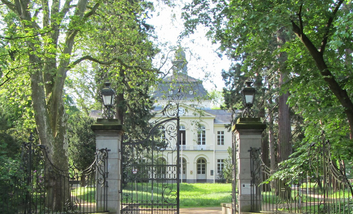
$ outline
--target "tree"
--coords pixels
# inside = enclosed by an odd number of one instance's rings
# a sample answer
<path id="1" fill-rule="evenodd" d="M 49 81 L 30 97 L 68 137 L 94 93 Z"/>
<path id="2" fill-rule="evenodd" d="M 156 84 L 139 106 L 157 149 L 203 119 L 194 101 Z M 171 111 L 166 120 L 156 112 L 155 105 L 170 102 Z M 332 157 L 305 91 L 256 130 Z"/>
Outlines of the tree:
<path id="1" fill-rule="evenodd" d="M 41 144 L 46 146 L 49 152 L 49 159 L 57 166 L 64 170 L 68 170 L 68 158 L 66 154 L 67 142 L 65 141 L 66 131 L 66 120 L 63 99 L 63 89 L 68 70 L 69 70 L 74 46 L 78 33 L 84 29 L 86 21 L 92 16 L 99 6 L 99 2 L 89 2 L 86 0 L 81 0 L 75 5 L 69 0 L 62 5 L 57 1 L 50 2 L 11 1 L 3 0 L 2 13 L 6 25 L 3 37 L 8 42 L 6 48 L 9 49 L 7 59 L 11 58 L 13 65 L 5 71 L 9 73 L 14 70 L 12 66 L 18 66 L 20 71 L 27 75 L 30 80 L 30 86 L 31 96 L 37 130 Z M 54 192 L 51 206 L 56 210 L 60 210 L 65 200 L 59 196 L 67 189 L 64 187 L 56 187 L 55 182 L 49 182 L 54 185 L 51 187 Z M 50 178 L 52 181 L 56 178 Z"/>
<path id="2" fill-rule="evenodd" d="M 95 140 L 95 136 L 90 126 L 94 123 L 94 119 L 86 116 L 82 116 L 79 111 L 71 116 L 68 122 L 68 142 L 69 146 L 68 150 L 70 159 L 76 168 L 80 170 L 83 170 L 90 166 L 94 160 L 96 148 Z"/>
<path id="3" fill-rule="evenodd" d="M 352 131 L 352 105 L 351 80 L 352 60 L 351 2 L 342 0 L 338 1 L 329 0 L 319 1 L 289 1 L 281 2 L 269 0 L 265 1 L 254 1 L 250 2 L 234 0 L 229 2 L 217 1 L 211 4 L 207 2 L 194 1 L 185 7 L 186 32 L 194 32 L 198 24 L 203 24 L 209 27 L 208 36 L 215 42 L 220 42 L 220 49 L 231 57 L 247 55 L 244 61 L 243 71 L 253 73 L 270 66 L 273 73 L 280 74 L 275 71 L 283 66 L 286 70 L 284 83 L 280 93 L 289 92 L 288 104 L 295 107 L 297 111 L 304 119 L 306 129 L 304 142 L 318 141 L 320 130 L 326 130 L 326 136 L 333 141 L 344 145 L 343 154 L 347 158 L 351 157 Z M 286 54 L 284 61 L 277 61 L 280 52 Z"/>
<path id="4" fill-rule="evenodd" d="M 60 5 L 60 1 L 54 1 L 49 7 L 49 2 L 32 2 L 28 1 L 20 2 L 16 1 L 12 2 L 4 0 L 3 15 L 7 21 L 7 29 L 4 36 L 9 43 L 7 47 L 14 52 L 17 59 L 21 61 L 22 71 L 28 74 L 30 78 L 31 94 L 36 124 L 41 144 L 46 145 L 49 150 L 50 158 L 55 165 L 60 166 L 64 169 L 67 168 L 67 158 L 64 147 L 65 143 L 65 129 L 66 124 L 65 113 L 63 105 L 63 89 L 68 70 L 70 66 L 75 40 L 84 23 L 92 16 L 100 4 L 97 2 L 89 3 L 85 0 L 78 1 L 77 5 L 73 5 L 71 1 L 66 1 L 64 5 Z"/>
<path id="5" fill-rule="evenodd" d="M 67 119 L 64 106 L 64 87 L 66 83 L 67 77 L 75 66 L 87 60 L 100 64 L 111 65 L 115 62 L 119 62 L 126 67 L 133 68 L 137 64 L 129 64 L 119 54 L 107 61 L 104 55 L 110 51 L 100 53 L 101 49 L 91 49 L 89 45 L 92 40 L 97 38 L 108 47 L 112 33 L 104 34 L 110 30 L 119 29 L 125 32 L 131 31 L 136 35 L 143 34 L 144 29 L 130 29 L 129 18 L 144 15 L 143 7 L 137 14 L 123 6 L 130 1 L 95 1 L 81 0 L 74 2 L 67 0 L 63 3 L 58 0 L 37 2 L 26 1 L 14 1 L 2 0 L 1 16 L 5 26 L 1 36 L 4 39 L 1 56 L 3 60 L 1 67 L 3 75 L 0 84 L 11 84 L 18 74 L 25 76 L 29 79 L 30 98 L 32 102 L 35 121 L 40 142 L 48 148 L 51 162 L 62 169 L 67 171 L 68 165 L 66 132 L 67 126 Z M 110 14 L 104 18 L 115 19 L 110 23 L 111 29 L 99 28 L 99 23 L 95 22 L 109 7 Z M 115 48 L 122 44 L 134 50 L 124 55 L 132 55 L 139 51 L 143 54 L 143 49 L 138 49 L 134 44 L 149 43 L 146 39 L 127 44 L 121 37 L 120 43 L 116 44 Z M 64 200 L 59 199 L 60 192 L 56 192 L 53 202 L 55 209 L 61 209 Z M 118 27 L 115 22 L 125 15 L 126 19 Z M 146 80 L 142 74 L 139 80 L 143 88 Z M 145 55 L 139 55 L 140 62 L 147 61 Z M 148 2 L 135 2 L 134 5 L 144 5 Z M 53 188 L 57 191 L 66 191 L 61 187 Z M 119 50 L 122 54 L 125 50 Z"/>
<path id="6" fill-rule="evenodd" d="M 148 121 L 152 117 L 151 110 L 154 102 L 150 95 L 151 87 L 155 84 L 158 77 L 159 71 L 152 66 L 152 60 L 155 55 L 159 51 L 149 39 L 153 34 L 153 27 L 145 23 L 148 16 L 148 11 L 151 10 L 152 4 L 148 2 L 112 1 L 113 8 L 108 5 L 101 7 L 93 21 L 100 28 L 103 33 L 99 35 L 93 32 L 87 36 L 93 39 L 87 44 L 90 50 L 94 50 L 99 54 L 95 56 L 95 60 L 108 63 L 102 63 L 94 65 L 94 80 L 98 88 L 94 90 L 99 92 L 102 87 L 104 82 L 108 81 L 112 83 L 112 88 L 114 88 L 117 94 L 115 110 L 115 117 L 121 121 L 125 128 L 125 135 L 142 138 L 148 129 L 149 124 Z M 95 94 L 96 101 L 100 100 L 99 93 Z M 121 13 L 120 8 L 124 8 L 124 13 Z"/>

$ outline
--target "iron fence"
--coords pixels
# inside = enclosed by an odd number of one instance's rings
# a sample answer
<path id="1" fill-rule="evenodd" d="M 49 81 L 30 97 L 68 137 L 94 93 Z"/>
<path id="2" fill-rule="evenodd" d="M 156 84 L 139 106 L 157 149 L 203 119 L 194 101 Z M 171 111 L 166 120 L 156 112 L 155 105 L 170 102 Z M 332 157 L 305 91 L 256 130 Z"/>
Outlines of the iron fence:
<path id="1" fill-rule="evenodd" d="M 1 182 L 0 201 L 0 213 L 13 214 L 25 214 L 29 213 L 33 214 L 66 213 L 95 213 L 108 212 L 106 203 L 107 199 L 107 190 L 108 184 L 106 180 L 108 175 L 107 166 L 108 149 L 102 149 L 96 152 L 94 161 L 86 170 L 77 170 L 74 166 L 70 166 L 67 170 L 62 170 L 50 162 L 45 146 L 39 145 L 34 145 L 35 140 L 31 134 L 28 143 L 24 143 L 22 149 L 21 160 L 18 168 L 8 170 L 18 170 L 16 176 L 10 178 L 5 181 Z"/>
<path id="2" fill-rule="evenodd" d="M 342 213 L 353 214 L 353 202 L 352 198 L 353 194 L 352 186 L 348 180 L 346 175 L 344 166 L 340 160 L 333 161 L 330 153 L 330 146 L 328 141 L 311 145 L 309 157 L 306 164 L 297 168 L 293 168 L 290 176 L 286 176 L 269 179 L 272 174 L 269 168 L 265 165 L 261 159 L 261 153 L 259 149 L 251 149 L 252 179 L 252 207 L 261 206 L 262 212 L 275 213 Z"/>

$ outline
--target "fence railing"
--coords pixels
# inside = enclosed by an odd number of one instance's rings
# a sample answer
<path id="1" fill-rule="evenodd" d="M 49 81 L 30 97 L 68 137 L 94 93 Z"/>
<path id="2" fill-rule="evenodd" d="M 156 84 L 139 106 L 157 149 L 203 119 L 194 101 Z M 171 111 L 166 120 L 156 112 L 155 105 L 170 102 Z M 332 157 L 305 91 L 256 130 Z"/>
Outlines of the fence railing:
<path id="1" fill-rule="evenodd" d="M 252 190 L 252 207 L 261 206 L 262 212 L 279 213 L 349 213 L 353 213 L 353 194 L 352 187 L 346 176 L 344 166 L 339 160 L 335 162 L 331 159 L 329 141 L 323 143 L 313 144 L 306 164 L 301 167 L 293 168 L 291 174 L 280 176 L 269 178 L 273 174 L 267 166 L 261 161 L 261 157 L 260 150 L 256 149 L 252 149 L 252 154 L 251 158 L 255 165 L 260 163 L 258 170 L 253 171 Z"/>
<path id="2" fill-rule="evenodd" d="M 72 166 L 66 170 L 62 170 L 52 164 L 48 158 L 45 147 L 34 145 L 34 141 L 31 135 L 29 142 L 23 144 L 21 162 L 18 168 L 8 170 L 18 170 L 17 175 L 1 182 L 0 201 L 0 213 L 18 214 L 37 213 L 43 214 L 50 213 L 91 213 L 108 212 L 107 207 L 107 183 L 106 179 L 108 175 L 107 166 L 108 149 L 102 149 L 96 152 L 94 161 L 86 170 L 79 170 Z"/>

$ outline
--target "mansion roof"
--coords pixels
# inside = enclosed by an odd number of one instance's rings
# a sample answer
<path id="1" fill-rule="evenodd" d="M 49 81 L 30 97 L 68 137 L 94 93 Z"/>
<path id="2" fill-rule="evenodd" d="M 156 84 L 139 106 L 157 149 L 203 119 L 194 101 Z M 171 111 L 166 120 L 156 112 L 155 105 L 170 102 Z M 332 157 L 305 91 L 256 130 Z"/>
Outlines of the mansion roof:
<path id="1" fill-rule="evenodd" d="M 203 86 L 201 81 L 182 73 L 176 73 L 163 79 L 158 85 L 156 90 L 154 92 L 153 97 L 157 100 L 166 100 L 171 96 L 169 95 L 176 94 L 179 90 L 181 91 L 183 96 L 182 98 L 186 100 L 201 99 L 208 99 L 207 91 L 206 90 Z"/>

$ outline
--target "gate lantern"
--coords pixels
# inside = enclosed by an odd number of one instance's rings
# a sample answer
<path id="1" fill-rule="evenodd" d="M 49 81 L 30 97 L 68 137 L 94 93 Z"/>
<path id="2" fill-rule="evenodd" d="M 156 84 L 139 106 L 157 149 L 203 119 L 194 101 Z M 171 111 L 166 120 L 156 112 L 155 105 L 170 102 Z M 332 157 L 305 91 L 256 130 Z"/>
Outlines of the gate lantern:
<path id="1" fill-rule="evenodd" d="M 113 113 L 111 109 L 112 109 L 114 103 L 115 95 L 115 91 L 110 87 L 111 83 L 109 82 L 104 83 L 105 87 L 101 90 L 102 99 L 103 101 L 103 105 L 104 105 L 106 109 L 106 113 L 107 119 L 112 119 L 113 117 Z"/>
<path id="2" fill-rule="evenodd" d="M 251 87 L 251 84 L 254 82 L 248 81 L 246 83 L 246 87 L 243 89 L 241 93 L 243 97 L 243 104 L 245 108 L 242 115 L 243 119 L 245 117 L 254 117 L 253 113 L 251 109 L 252 105 L 253 106 L 255 95 L 255 88 Z"/>

